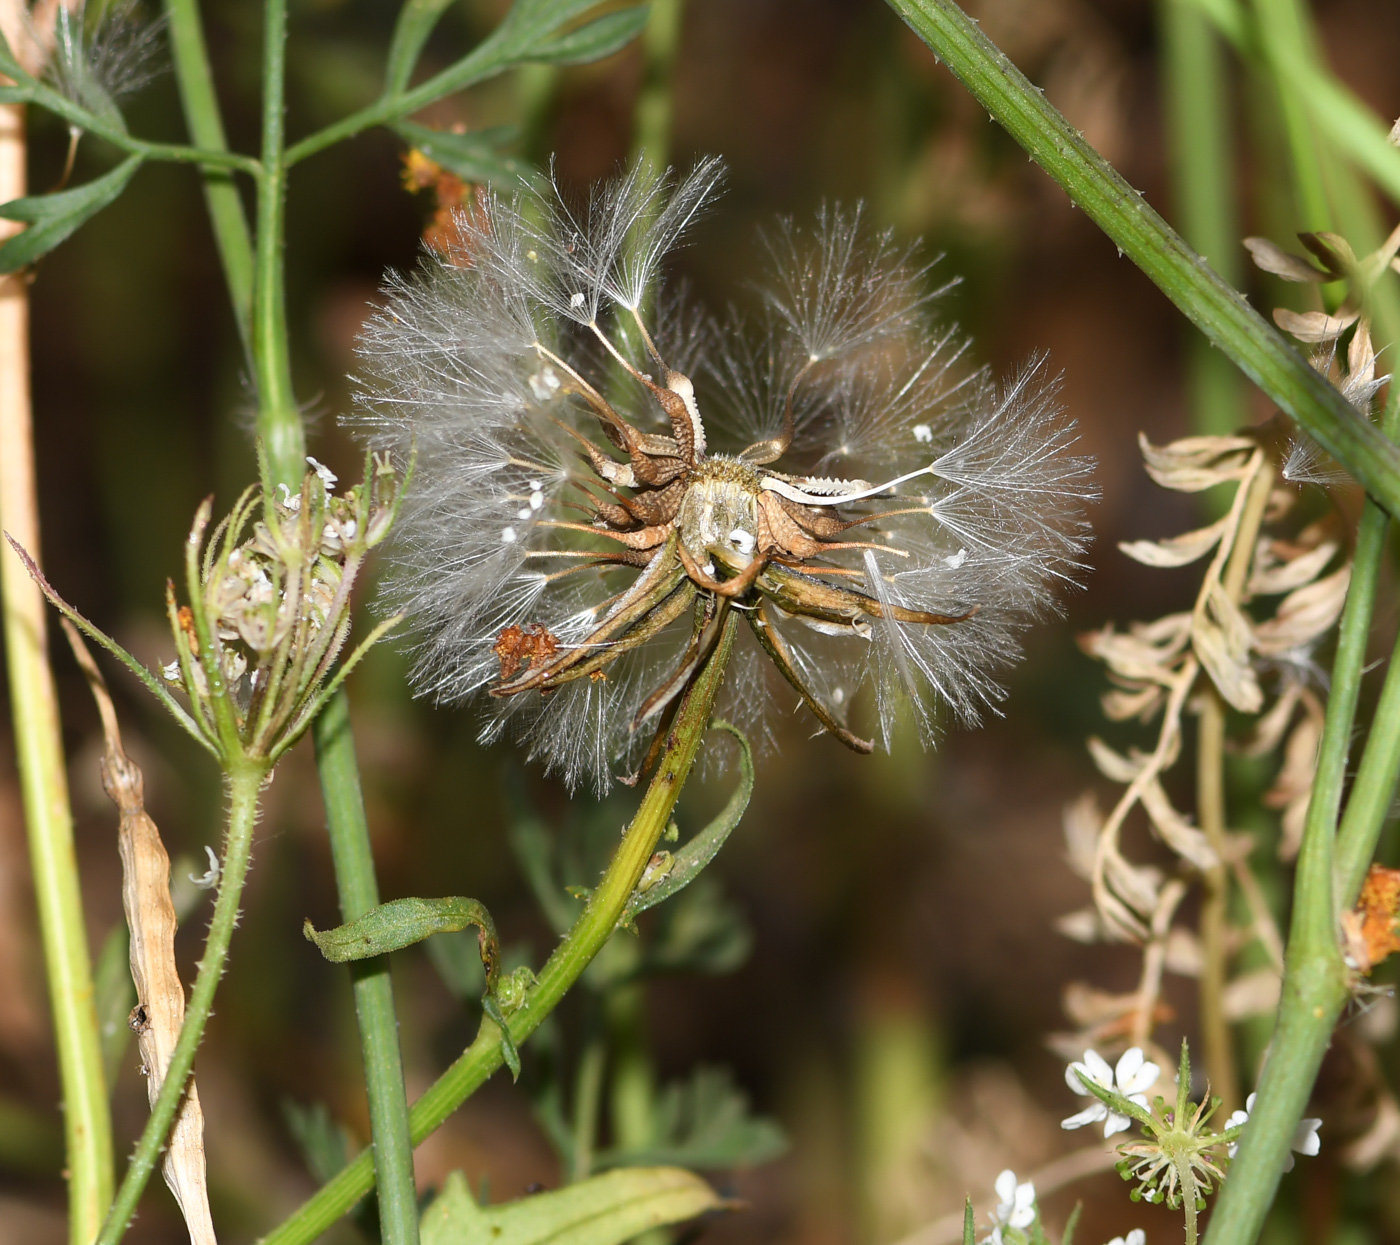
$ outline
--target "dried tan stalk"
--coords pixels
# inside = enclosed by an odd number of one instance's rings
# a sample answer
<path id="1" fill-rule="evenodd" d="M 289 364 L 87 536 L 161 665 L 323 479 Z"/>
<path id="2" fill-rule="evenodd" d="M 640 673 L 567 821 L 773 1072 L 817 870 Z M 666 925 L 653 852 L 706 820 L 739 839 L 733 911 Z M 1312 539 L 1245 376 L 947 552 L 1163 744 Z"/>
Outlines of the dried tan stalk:
<path id="1" fill-rule="evenodd" d="M 184 1020 L 186 1001 L 173 950 L 177 919 L 169 887 L 170 863 L 158 829 L 144 809 L 142 772 L 124 752 L 114 708 L 101 674 L 76 629 L 65 619 L 62 624 L 95 698 L 102 721 L 105 747 L 102 765 L 103 787 L 119 809 L 118 845 L 123 867 L 123 904 L 130 935 L 130 965 L 138 1002 L 128 1022 L 136 1035 L 151 1105 L 159 1093 Z M 192 1245 L 217 1245 L 208 1200 L 203 1117 L 193 1076 L 170 1134 L 163 1166 L 163 1175 L 185 1218 Z"/>

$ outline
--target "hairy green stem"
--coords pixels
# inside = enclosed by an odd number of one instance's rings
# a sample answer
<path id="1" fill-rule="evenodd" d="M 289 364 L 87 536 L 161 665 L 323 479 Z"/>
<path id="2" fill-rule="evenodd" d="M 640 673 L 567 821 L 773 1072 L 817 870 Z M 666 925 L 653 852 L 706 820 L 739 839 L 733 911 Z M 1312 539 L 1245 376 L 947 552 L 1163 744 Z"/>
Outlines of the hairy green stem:
<path id="1" fill-rule="evenodd" d="M 1220 41 L 1205 17 L 1187 0 L 1160 0 L 1159 19 L 1162 34 L 1165 107 L 1171 161 L 1173 199 L 1182 235 L 1231 286 L 1241 284 L 1241 243 L 1234 201 L 1234 168 L 1225 57 Z M 1198 335 L 1192 334 L 1187 350 L 1187 379 L 1193 428 L 1202 435 L 1230 434 L 1247 420 L 1240 375 L 1230 360 Z"/>
<path id="2" fill-rule="evenodd" d="M 893 7 L 986 108 L 1139 268 L 1247 375 L 1356 477 L 1391 514 L 1400 513 L 1400 450 L 1357 413 L 1297 351 L 1167 225 L 964 14 L 952 0 L 888 0 Z"/>
<path id="3" fill-rule="evenodd" d="M 632 893 L 661 836 L 688 777 L 706 729 L 733 641 L 738 614 L 731 611 L 713 655 L 685 693 L 645 796 L 605 874 L 573 926 L 547 962 L 522 1006 L 507 1020 L 513 1040 L 520 1046 L 554 1009 L 612 935 Z M 493 1021 L 484 1020 L 477 1038 L 414 1105 L 410 1115 L 413 1141 L 416 1145 L 440 1126 L 503 1062 L 500 1034 Z M 262 1241 L 264 1245 L 307 1245 L 333 1224 L 373 1187 L 374 1171 L 370 1155 L 362 1153 Z"/>
<path id="4" fill-rule="evenodd" d="M 389 958 L 383 956 L 350 964 L 360 1037 L 370 1118 L 381 1236 L 384 1245 L 418 1245 L 418 1214 L 412 1146 Z M 358 772 L 347 695 L 341 688 L 316 719 L 313 730 L 342 917 L 345 924 L 357 919 L 380 903 Z"/>
<path id="5" fill-rule="evenodd" d="M 284 249 L 284 221 L 287 171 L 284 157 L 286 0 L 266 0 L 265 13 L 263 82 L 262 173 L 258 185 L 253 321 L 253 352 L 259 401 L 256 428 L 264 445 L 272 481 L 291 484 L 302 477 L 305 453 L 305 433 L 293 393 L 285 300 Z"/>
<path id="6" fill-rule="evenodd" d="M 250 860 L 260 790 L 267 774 L 263 764 L 246 762 L 228 773 L 229 809 L 217 897 L 204 949 L 184 1020 L 161 1088 L 96 1244 L 114 1245 L 123 1237 L 150 1176 L 160 1160 L 165 1141 L 181 1101 L 213 1003 L 239 913 L 239 904 Z"/>
<path id="7" fill-rule="evenodd" d="M 226 151 L 227 143 L 217 99 L 197 0 L 165 0 L 168 37 L 174 72 L 189 133 L 195 144 L 207 151 Z M 208 170 L 204 176 L 204 194 L 240 337 L 247 355 L 252 355 L 253 249 L 247 221 L 237 187 L 227 172 Z"/>

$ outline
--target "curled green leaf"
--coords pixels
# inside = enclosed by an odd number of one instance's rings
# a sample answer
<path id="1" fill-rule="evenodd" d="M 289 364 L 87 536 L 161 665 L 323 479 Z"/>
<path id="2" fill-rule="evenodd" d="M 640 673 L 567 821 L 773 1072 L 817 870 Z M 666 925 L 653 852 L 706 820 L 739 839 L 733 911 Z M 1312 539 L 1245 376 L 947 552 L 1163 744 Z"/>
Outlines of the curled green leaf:
<path id="1" fill-rule="evenodd" d="M 484 905 L 470 898 L 448 897 L 433 899 L 412 897 L 391 901 L 377 906 L 355 921 L 324 931 L 316 931 L 308 918 L 303 927 L 304 936 L 316 945 L 325 958 L 333 962 L 344 962 L 370 958 L 407 947 L 437 933 L 461 931 L 469 926 L 477 926 L 479 933 L 479 948 L 486 975 L 488 993 L 494 993 L 500 966 L 499 944 L 493 920 Z"/>
<path id="2" fill-rule="evenodd" d="M 740 749 L 739 783 L 720 813 L 681 848 L 674 852 L 657 852 L 650 870 L 629 900 L 620 922 L 629 925 L 637 915 L 677 893 L 697 877 L 714 858 L 744 814 L 752 794 L 755 776 L 751 748 L 744 734 L 729 723 L 717 719 L 711 722 L 711 729 L 724 731 L 733 737 Z"/>

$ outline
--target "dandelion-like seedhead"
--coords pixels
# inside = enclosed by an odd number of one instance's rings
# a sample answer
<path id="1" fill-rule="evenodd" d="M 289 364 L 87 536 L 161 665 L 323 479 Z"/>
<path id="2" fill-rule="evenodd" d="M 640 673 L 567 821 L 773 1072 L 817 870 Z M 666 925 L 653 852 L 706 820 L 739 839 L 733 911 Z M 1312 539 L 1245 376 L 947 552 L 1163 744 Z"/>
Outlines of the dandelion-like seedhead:
<path id="1" fill-rule="evenodd" d="M 122 124 L 115 106 L 120 99 L 132 95 L 158 76 L 163 68 L 159 59 L 163 22 L 147 18 L 138 0 L 113 0 L 103 4 L 58 5 L 54 30 L 54 49 L 48 73 L 57 91 L 102 118 Z"/>
<path id="2" fill-rule="evenodd" d="M 1042 359 L 1005 385 L 961 364 L 965 342 L 931 324 L 928 268 L 853 211 L 825 210 L 811 230 L 786 221 L 767 238 L 771 270 L 754 313 L 712 317 L 662 280 L 662 263 L 717 192 L 722 167 L 705 159 L 684 179 L 638 164 L 573 207 L 560 192 L 479 195 L 448 247 L 409 277 L 394 277 L 361 340 L 358 427 L 376 449 L 417 449 L 417 478 L 405 505 L 385 586 L 390 603 L 410 614 L 417 636 L 415 680 L 420 691 L 447 702 L 489 692 L 486 740 L 512 731 L 567 782 L 606 788 L 614 765 L 632 765 L 658 722 L 708 655 L 731 608 L 743 613 L 754 643 L 736 646 L 718 712 L 761 737 L 774 696 L 796 697 L 822 728 L 861 752 L 872 748 L 847 725 L 856 693 L 872 686 L 880 739 L 887 744 L 901 707 L 910 705 L 924 741 L 933 739 L 942 707 L 971 724 L 1003 696 L 997 677 L 1017 657 L 1023 628 L 1053 607 L 1055 585 L 1073 578 L 1087 534 L 1081 506 L 1094 490 Z"/>

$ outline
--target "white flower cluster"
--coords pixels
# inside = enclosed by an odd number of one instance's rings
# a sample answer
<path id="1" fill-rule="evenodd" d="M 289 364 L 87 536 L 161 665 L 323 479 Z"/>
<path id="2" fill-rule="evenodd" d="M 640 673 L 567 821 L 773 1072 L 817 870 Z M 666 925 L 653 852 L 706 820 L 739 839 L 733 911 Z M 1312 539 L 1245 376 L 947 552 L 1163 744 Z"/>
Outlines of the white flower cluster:
<path id="1" fill-rule="evenodd" d="M 1321 1118 L 1305 1118 L 1300 1121 L 1290 1142 L 1290 1153 L 1286 1156 L 1283 1171 L 1291 1171 L 1296 1163 L 1292 1152 L 1312 1157 L 1320 1153 L 1320 1138 L 1318 1134 L 1322 1123 Z M 1226 1123 L 1226 1128 L 1234 1128 L 1248 1123 L 1257 1101 L 1257 1093 L 1252 1093 L 1247 1097 L 1245 1109 L 1232 1112 Z M 1237 1153 L 1239 1142 L 1231 1142 L 1228 1148 L 1229 1157 L 1234 1158 Z"/>
<path id="2" fill-rule="evenodd" d="M 1032 1182 L 1018 1182 L 1015 1172 L 1007 1168 L 998 1175 L 994 1187 L 999 1201 L 993 1212 L 992 1232 L 983 1240 L 983 1245 L 1006 1245 L 1005 1234 L 1008 1229 L 1015 1229 L 1021 1234 L 1034 1222 L 1037 1212 L 1035 1187 Z"/>
<path id="3" fill-rule="evenodd" d="M 1145 1092 L 1156 1084 L 1160 1074 L 1160 1066 L 1145 1059 L 1142 1049 L 1134 1046 L 1123 1054 L 1114 1068 L 1096 1052 L 1088 1049 L 1082 1062 L 1072 1063 L 1066 1068 L 1065 1079 L 1070 1089 L 1078 1095 L 1090 1097 L 1092 1101 L 1084 1110 L 1062 1121 L 1062 1129 L 1073 1130 L 1103 1120 L 1105 1139 L 1128 1129 L 1132 1122 L 1129 1117 L 1111 1109 L 1085 1088 L 1085 1083 L 1090 1082 L 1118 1094 L 1145 1109 L 1149 1103 Z"/>
<path id="4" fill-rule="evenodd" d="M 901 705 L 911 705 L 926 742 L 934 737 L 942 708 L 969 724 L 1002 698 L 998 674 L 1018 656 L 1021 631 L 1054 606 L 1054 586 L 1072 578 L 1087 534 L 1082 503 L 1095 492 L 1042 360 L 1004 386 L 958 364 L 966 343 L 930 324 L 927 268 L 855 212 L 825 211 L 810 231 L 785 222 L 768 240 L 770 271 L 754 313 L 712 317 L 660 283 L 662 262 L 716 192 L 722 168 L 708 159 L 682 180 L 637 165 L 574 208 L 558 193 L 483 194 L 457 223 L 454 243 L 411 276 L 394 278 L 362 337 L 358 427 L 376 448 L 418 453 L 415 479 L 399 522 L 386 595 L 417 631 L 415 680 L 421 692 L 451 703 L 491 690 L 485 740 L 510 730 L 565 781 L 607 787 L 614 767 L 637 757 L 651 734 L 638 729 L 677 693 L 718 610 L 741 610 L 756 642 L 736 644 L 718 711 L 761 740 L 775 695 L 799 700 L 829 732 L 857 747 L 845 724 L 860 688 L 874 689 L 872 720 L 886 746 Z"/>

